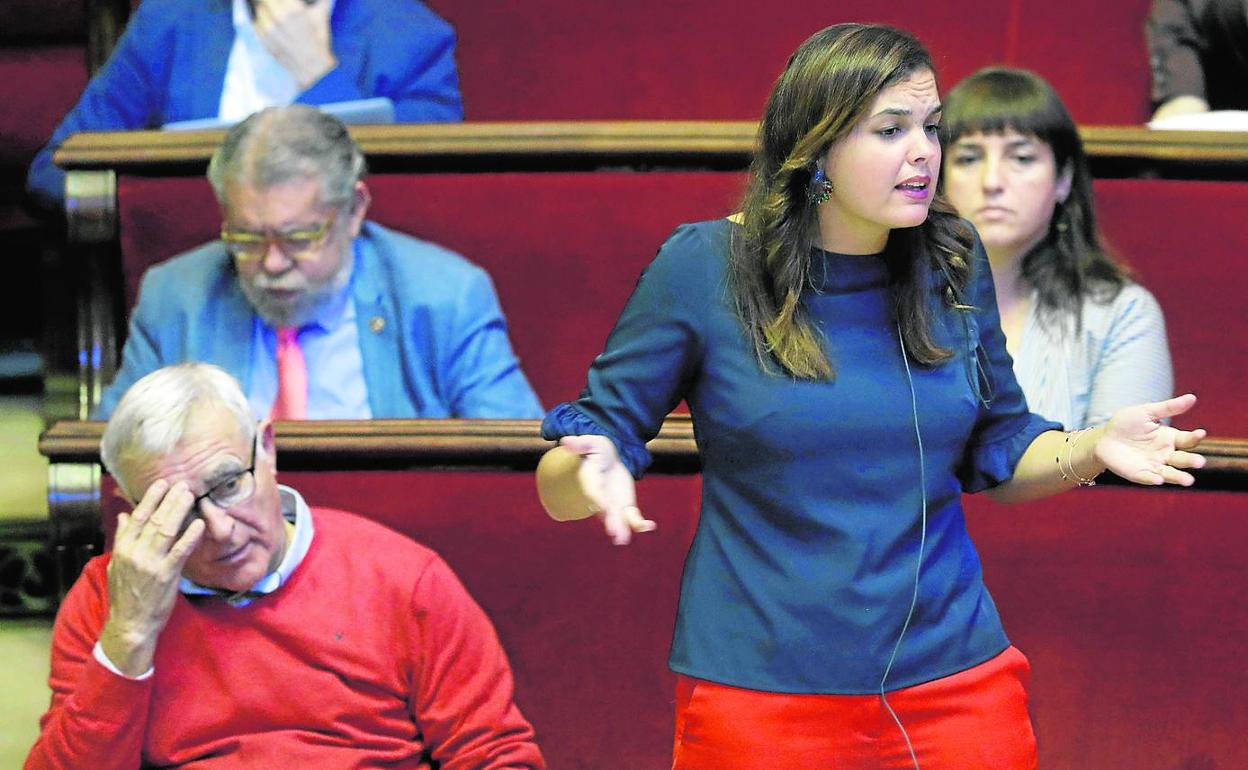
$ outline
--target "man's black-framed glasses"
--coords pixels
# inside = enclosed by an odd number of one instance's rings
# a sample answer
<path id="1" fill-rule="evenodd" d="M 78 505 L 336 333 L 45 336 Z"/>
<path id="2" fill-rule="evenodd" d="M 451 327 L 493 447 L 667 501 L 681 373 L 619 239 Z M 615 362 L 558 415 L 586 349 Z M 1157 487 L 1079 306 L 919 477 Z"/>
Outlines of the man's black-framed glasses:
<path id="1" fill-rule="evenodd" d="M 217 483 L 205 493 L 196 497 L 191 509 L 199 513 L 201 502 L 206 499 L 210 500 L 217 508 L 228 509 L 246 502 L 254 493 L 256 486 L 255 472 L 259 434 L 252 440 L 252 453 L 249 468 L 237 472 Z"/>

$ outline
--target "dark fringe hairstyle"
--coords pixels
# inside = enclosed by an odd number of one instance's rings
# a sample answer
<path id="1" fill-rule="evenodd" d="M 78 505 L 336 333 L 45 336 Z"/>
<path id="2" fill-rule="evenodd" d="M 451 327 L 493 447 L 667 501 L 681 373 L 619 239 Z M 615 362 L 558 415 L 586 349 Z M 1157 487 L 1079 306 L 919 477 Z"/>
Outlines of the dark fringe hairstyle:
<path id="1" fill-rule="evenodd" d="M 1099 302 L 1111 302 L 1130 278 L 1129 269 L 1114 257 L 1096 227 L 1090 171 L 1077 126 L 1054 89 L 1038 74 L 1026 70 L 993 66 L 980 70 L 960 82 L 946 97 L 942 133 L 943 145 L 948 149 L 962 136 L 977 133 L 1000 134 L 1009 129 L 1040 140 L 1052 149 L 1059 174 L 1068 167 L 1072 174 L 1071 190 L 1065 202 L 1057 204 L 1045 237 L 1021 259 L 1022 278 L 1038 292 L 1040 312 L 1051 315 L 1071 314 L 1080 328 L 1082 300 L 1087 297 Z"/>
<path id="2" fill-rule="evenodd" d="M 922 69 L 934 70 L 928 51 L 910 34 L 883 25 L 839 24 L 815 33 L 794 52 L 771 92 L 760 127 L 748 184 L 741 206 L 742 226 L 731 243 L 729 277 L 736 308 L 765 371 L 776 364 L 792 378 L 830 380 L 835 370 L 823 349 L 821 335 L 807 316 L 799 298 L 810 280 L 811 259 L 818 232 L 817 210 L 805 195 L 817 160 L 856 126 L 880 92 Z M 892 231 L 887 248 L 893 258 L 893 292 L 907 352 L 919 363 L 930 365 L 951 358 L 952 352 L 936 344 L 931 332 L 930 302 L 934 269 L 944 275 L 946 304 L 954 306 L 970 281 L 972 234 L 938 192 L 923 225 Z"/>

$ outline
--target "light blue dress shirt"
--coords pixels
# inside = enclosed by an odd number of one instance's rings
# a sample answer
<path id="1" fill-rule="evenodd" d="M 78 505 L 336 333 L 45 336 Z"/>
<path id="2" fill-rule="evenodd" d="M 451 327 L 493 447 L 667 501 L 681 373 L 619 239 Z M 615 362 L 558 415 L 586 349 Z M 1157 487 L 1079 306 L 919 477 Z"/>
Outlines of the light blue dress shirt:
<path id="1" fill-rule="evenodd" d="M 313 321 L 298 329 L 297 340 L 304 354 L 308 375 L 307 419 L 368 419 L 372 417 L 360 345 L 355 303 L 352 297 L 352 276 L 333 299 L 324 307 Z M 258 420 L 270 415 L 277 392 L 278 378 L 276 359 L 276 330 L 256 315 L 253 323 L 252 370 L 248 399 Z M 357 265 L 360 256 L 358 241 L 353 246 Z"/>

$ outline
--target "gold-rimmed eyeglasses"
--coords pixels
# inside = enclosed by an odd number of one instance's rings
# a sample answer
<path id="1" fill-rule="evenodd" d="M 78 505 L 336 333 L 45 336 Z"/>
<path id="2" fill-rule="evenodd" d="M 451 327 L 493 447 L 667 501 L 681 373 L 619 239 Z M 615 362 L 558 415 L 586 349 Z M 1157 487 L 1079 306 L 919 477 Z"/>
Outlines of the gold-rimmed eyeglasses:
<path id="1" fill-rule="evenodd" d="M 333 211 L 321 225 L 313 229 L 274 232 L 266 231 L 261 233 L 231 229 L 226 223 L 222 226 L 220 237 L 226 248 L 239 261 L 253 261 L 263 259 L 268 252 L 271 245 L 276 244 L 283 254 L 292 261 L 306 261 L 319 257 L 317 250 L 324 242 L 336 221 L 337 212 Z"/>

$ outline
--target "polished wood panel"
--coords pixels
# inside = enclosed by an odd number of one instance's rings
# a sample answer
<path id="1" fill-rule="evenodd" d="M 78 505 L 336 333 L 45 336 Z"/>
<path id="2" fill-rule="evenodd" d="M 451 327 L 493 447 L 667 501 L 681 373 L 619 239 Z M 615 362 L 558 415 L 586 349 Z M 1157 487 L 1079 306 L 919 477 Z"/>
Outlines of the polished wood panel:
<path id="1" fill-rule="evenodd" d="M 418 420 L 324 421 L 277 422 L 275 429 L 280 469 L 301 471 L 366 469 L 387 470 L 415 468 L 532 470 L 552 443 L 541 438 L 537 420 Z M 1208 438 L 1199 449 L 1207 457 L 1207 468 L 1195 472 L 1198 490 L 1248 489 L 1248 438 Z M 39 451 L 53 463 L 98 463 L 99 445 L 105 423 L 97 421 L 61 421 L 44 432 L 39 441 Z M 697 473 L 700 467 L 691 418 L 687 415 L 671 415 L 665 421 L 657 437 L 646 445 L 654 457 L 653 473 Z"/>
<path id="2" fill-rule="evenodd" d="M 371 469 L 392 470 L 416 468 L 532 470 L 552 443 L 540 437 L 540 421 L 534 420 L 417 419 L 413 420 L 367 420 L 286 421 L 274 423 L 280 469 L 298 471 Z M 39 451 L 53 463 L 99 463 L 99 444 L 106 423 L 99 421 L 60 421 L 44 432 L 39 441 Z M 657 437 L 646 445 L 654 456 L 653 473 L 695 473 L 699 468 L 691 418 L 686 415 L 672 415 L 664 423 Z"/>
<path id="3" fill-rule="evenodd" d="M 706 168 L 746 168 L 755 142 L 756 123 L 748 121 L 646 121 L 516 122 L 365 126 L 351 127 L 375 170 L 416 170 L 461 171 L 485 168 L 527 170 L 562 170 L 616 165 L 647 167 L 652 165 Z M 1096 177 L 1162 175 L 1177 178 L 1248 178 L 1248 132 L 1153 131 L 1141 126 L 1084 126 L 1081 131 Z M 112 169 L 124 174 L 201 173 L 223 134 L 221 130 L 185 132 L 144 131 L 83 133 L 70 137 L 56 153 L 56 163 L 70 170 Z"/>

